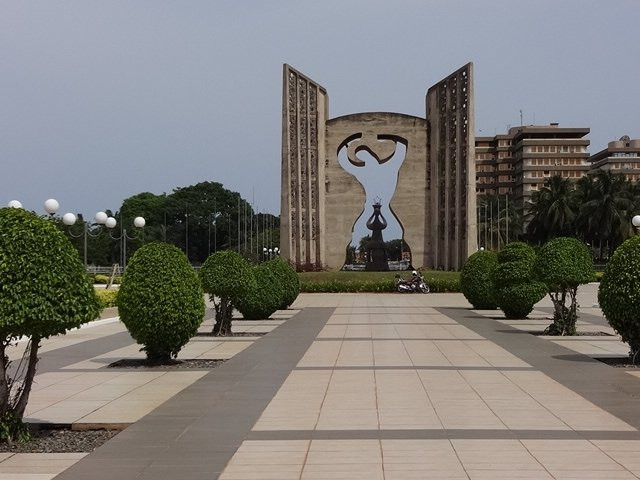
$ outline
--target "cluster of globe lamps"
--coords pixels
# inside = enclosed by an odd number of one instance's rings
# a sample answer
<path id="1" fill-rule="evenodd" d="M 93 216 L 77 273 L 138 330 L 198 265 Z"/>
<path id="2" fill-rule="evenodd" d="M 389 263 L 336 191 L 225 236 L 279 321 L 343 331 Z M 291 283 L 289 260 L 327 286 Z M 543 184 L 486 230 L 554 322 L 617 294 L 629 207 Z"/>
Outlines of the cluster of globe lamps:
<path id="1" fill-rule="evenodd" d="M 97 224 L 102 225 L 110 229 L 116 228 L 117 222 L 115 218 L 106 214 L 105 212 L 99 210 L 94 217 Z M 50 198 L 44 202 L 44 208 L 47 213 L 52 216 L 59 210 L 59 203 L 56 199 Z M 62 221 L 64 225 L 71 226 L 76 223 L 77 217 L 72 213 L 65 213 L 62 217 Z M 134 220 L 134 226 L 138 228 L 143 228 L 146 222 L 143 217 L 136 217 Z M 17 200 L 13 200 L 8 203 L 8 207 L 13 208 L 22 208 L 21 202 Z"/>

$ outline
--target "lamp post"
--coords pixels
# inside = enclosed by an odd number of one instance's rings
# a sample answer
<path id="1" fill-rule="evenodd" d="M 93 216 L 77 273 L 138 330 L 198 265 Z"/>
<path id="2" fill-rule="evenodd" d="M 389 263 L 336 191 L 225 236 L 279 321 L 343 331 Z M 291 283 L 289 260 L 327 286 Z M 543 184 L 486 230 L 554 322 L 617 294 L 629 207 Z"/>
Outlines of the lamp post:
<path id="1" fill-rule="evenodd" d="M 127 235 L 127 230 L 123 229 L 121 234 L 117 237 L 110 234 L 110 237 L 115 240 L 122 240 L 122 250 L 121 248 L 122 256 L 122 264 L 123 272 L 126 268 L 127 256 L 127 240 L 134 240 L 138 238 L 138 232 L 133 236 Z M 145 225 L 147 221 L 142 217 L 135 217 L 134 221 L 134 225 L 140 232 Z M 106 226 L 109 228 L 115 227 L 116 223 L 115 218 L 111 217 L 107 220 Z M 113 222 L 109 222 L 110 219 Z"/>
<path id="2" fill-rule="evenodd" d="M 95 234 L 90 232 L 88 223 L 83 221 L 83 232 L 78 234 L 74 234 L 69 227 L 68 234 L 74 238 L 78 238 L 83 237 L 83 246 L 84 266 L 86 271 L 88 264 L 88 251 L 87 247 L 88 243 L 88 237 L 92 237 L 97 238 L 102 232 L 101 227 L 104 226 L 109 229 L 112 229 L 116 224 L 115 218 L 109 216 L 104 212 L 101 211 L 96 213 L 94 218 L 97 225 L 98 223 L 98 230 Z M 70 227 L 76 223 L 76 215 L 69 213 L 63 215 L 62 220 L 63 224 Z"/>
<path id="3" fill-rule="evenodd" d="M 91 234 L 88 230 L 88 226 L 85 221 L 83 232 L 79 234 L 75 234 L 69 229 L 68 233 L 71 237 L 76 238 L 83 236 L 84 263 L 85 271 L 87 267 L 87 240 L 88 236 L 96 237 L 101 233 Z M 107 228 L 111 230 L 116 226 L 117 222 L 115 218 L 109 216 L 104 212 L 101 211 L 96 213 L 95 218 L 96 223 L 100 226 L 104 225 Z M 55 199 L 51 198 L 44 201 L 44 208 L 51 219 L 56 213 L 59 209 L 59 202 Z M 123 259 L 126 264 L 126 239 L 132 240 L 137 237 L 128 237 L 125 229 L 121 235 L 116 237 L 110 234 L 110 237 L 115 240 L 123 240 Z M 75 214 L 67 212 L 62 217 L 62 223 L 69 227 L 73 226 L 77 219 Z M 133 225 L 139 228 L 143 228 L 146 222 L 143 217 L 136 217 Z M 21 202 L 17 200 L 13 200 L 8 203 L 8 207 L 13 208 L 23 208 Z"/>
<path id="4" fill-rule="evenodd" d="M 640 231 L 640 215 L 635 215 L 632 219 L 632 224 L 639 233 Z"/>
<path id="5" fill-rule="evenodd" d="M 280 248 L 276 247 L 271 248 L 263 247 L 263 260 L 267 258 L 267 254 L 269 260 L 278 255 L 279 253 L 279 249 Z"/>

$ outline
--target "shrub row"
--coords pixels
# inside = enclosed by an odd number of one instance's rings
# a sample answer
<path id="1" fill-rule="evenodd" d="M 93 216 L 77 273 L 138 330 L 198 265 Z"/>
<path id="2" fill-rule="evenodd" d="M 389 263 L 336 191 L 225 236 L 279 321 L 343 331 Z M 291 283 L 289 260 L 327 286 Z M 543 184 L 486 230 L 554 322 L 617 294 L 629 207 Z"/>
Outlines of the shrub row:
<path id="1" fill-rule="evenodd" d="M 107 290 L 105 289 L 96 290 L 96 295 L 98 299 L 101 309 L 113 307 L 117 306 L 117 298 L 118 290 L 111 289 Z"/>
<path id="2" fill-rule="evenodd" d="M 184 253 L 172 245 L 161 243 L 149 243 L 137 250 L 129 263 L 118 293 L 101 292 L 105 306 L 115 296 L 121 319 L 134 339 L 140 344 L 151 363 L 164 363 L 176 357 L 181 348 L 195 335 L 204 318 L 205 306 L 203 294 L 208 293 L 216 311 L 216 321 L 213 331 L 215 335 L 231 335 L 231 323 L 233 308 L 237 307 L 247 319 L 267 318 L 277 309 L 286 307 L 297 297 L 299 290 L 298 278 L 292 268 L 279 258 L 254 267 L 238 254 L 231 251 L 216 252 L 205 261 L 198 275 L 189 263 Z"/>
<path id="3" fill-rule="evenodd" d="M 331 280 L 309 281 L 301 281 L 300 286 L 300 291 L 306 293 L 389 293 L 396 292 L 396 287 L 394 279 L 364 280 L 351 280 L 329 279 Z M 441 278 L 425 276 L 425 281 L 429 286 L 431 292 L 439 293 L 450 292 L 460 292 L 460 280 L 457 278 Z"/>
<path id="4" fill-rule="evenodd" d="M 534 305 L 548 293 L 554 305 L 554 322 L 546 329 L 546 333 L 556 335 L 574 335 L 578 306 L 576 300 L 576 294 L 578 286 L 592 281 L 595 275 L 593 261 L 586 246 L 576 238 L 560 237 L 551 240 L 536 251 L 531 247 L 521 242 L 510 243 L 496 255 L 491 252 L 478 251 L 468 258 L 462 270 L 462 291 L 469 302 L 477 309 L 489 309 L 498 306 L 504 313 L 506 318 L 525 318 L 532 311 Z"/>

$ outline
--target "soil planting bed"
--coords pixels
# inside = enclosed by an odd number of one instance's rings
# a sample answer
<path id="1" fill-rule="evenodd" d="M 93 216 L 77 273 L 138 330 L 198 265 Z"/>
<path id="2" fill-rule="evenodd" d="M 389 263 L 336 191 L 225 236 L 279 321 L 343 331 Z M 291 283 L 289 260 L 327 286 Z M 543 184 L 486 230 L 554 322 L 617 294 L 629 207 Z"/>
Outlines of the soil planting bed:
<path id="1" fill-rule="evenodd" d="M 32 436 L 32 440 L 23 444 L 15 443 L 11 445 L 4 443 L 0 443 L 0 452 L 19 453 L 62 453 L 91 452 L 117 434 L 120 430 L 95 430 L 77 431 L 66 428 L 57 428 L 55 429 L 41 429 L 33 431 Z"/>
<path id="2" fill-rule="evenodd" d="M 615 336 L 609 333 L 600 331 L 588 332 L 578 332 L 572 336 L 560 336 L 558 335 L 554 336 L 546 334 L 542 331 L 529 331 L 526 332 L 536 336 L 551 336 L 558 339 L 565 338 L 577 337 L 582 336 L 601 336 L 608 337 Z"/>
<path id="3" fill-rule="evenodd" d="M 629 357 L 603 357 L 601 358 L 595 358 L 595 359 L 613 367 L 620 368 L 624 368 L 635 369 L 640 368 L 640 364 L 632 364 Z"/>
<path id="4" fill-rule="evenodd" d="M 167 363 L 161 364 L 151 363 L 146 360 L 148 359 L 122 359 L 108 365 L 107 368 L 145 369 L 154 370 L 169 370 L 192 369 L 208 369 L 215 368 L 227 360 L 222 359 L 195 359 L 173 360 Z"/>
<path id="5" fill-rule="evenodd" d="M 245 337 L 259 337 L 265 335 L 270 332 L 235 332 L 231 335 L 223 336 L 216 336 L 211 332 L 198 332 L 195 336 L 204 337 L 215 337 L 222 338 Z"/>

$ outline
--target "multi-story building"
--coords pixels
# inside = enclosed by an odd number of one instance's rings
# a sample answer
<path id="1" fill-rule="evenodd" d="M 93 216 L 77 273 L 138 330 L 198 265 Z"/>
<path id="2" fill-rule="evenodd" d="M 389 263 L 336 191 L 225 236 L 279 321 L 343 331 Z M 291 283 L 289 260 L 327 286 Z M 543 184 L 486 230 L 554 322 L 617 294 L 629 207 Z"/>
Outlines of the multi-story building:
<path id="1" fill-rule="evenodd" d="M 590 128 L 562 128 L 557 123 L 541 126 L 533 125 L 510 128 L 507 134 L 503 134 L 492 137 L 476 137 L 476 194 L 509 194 L 515 200 L 524 206 L 532 193 L 540 188 L 549 177 L 559 175 L 564 178 L 576 179 L 586 175 L 589 170 L 589 155 L 587 151 L 589 140 L 584 138 L 589 132 Z"/>
<path id="2" fill-rule="evenodd" d="M 599 152 L 589 157 L 590 169 L 590 174 L 599 170 L 609 170 L 613 173 L 620 173 L 624 174 L 627 180 L 634 182 L 640 181 L 640 139 L 631 139 L 626 135 L 615 141 L 609 142 L 607 147 Z"/>

